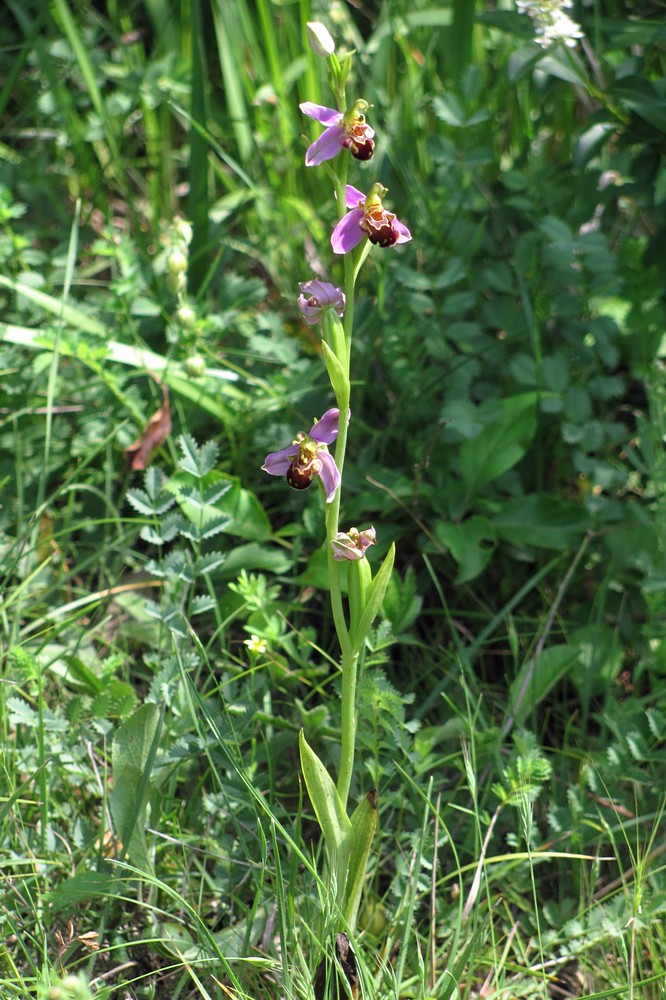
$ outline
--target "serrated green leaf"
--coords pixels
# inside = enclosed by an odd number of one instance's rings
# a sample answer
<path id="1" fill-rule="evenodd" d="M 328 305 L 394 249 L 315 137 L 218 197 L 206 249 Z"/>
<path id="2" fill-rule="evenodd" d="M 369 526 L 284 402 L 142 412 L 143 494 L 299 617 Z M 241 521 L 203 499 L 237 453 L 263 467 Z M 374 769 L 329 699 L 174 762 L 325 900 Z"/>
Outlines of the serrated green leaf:
<path id="1" fill-rule="evenodd" d="M 195 562 L 195 573 L 197 576 L 209 573 L 218 568 L 225 562 L 226 556 L 223 552 L 216 551 L 208 553 Z"/>
<path id="2" fill-rule="evenodd" d="M 7 707 L 9 711 L 9 722 L 11 726 L 20 725 L 25 725 L 33 728 L 37 726 L 39 722 L 38 714 L 22 699 L 12 697 L 7 700 Z"/>
<path id="3" fill-rule="evenodd" d="M 157 466 L 149 466 L 144 473 L 144 487 L 147 493 L 153 502 L 162 494 L 164 485 L 167 478 L 162 470 Z"/>
<path id="4" fill-rule="evenodd" d="M 199 479 L 203 477 L 213 469 L 217 458 L 218 448 L 215 442 L 209 441 L 200 446 L 190 434 L 184 434 L 179 437 L 178 442 L 182 452 L 182 456 L 178 463 L 180 468 Z"/>
<path id="5" fill-rule="evenodd" d="M 132 686 L 113 677 L 92 701 L 91 712 L 98 719 L 125 718 L 137 707 L 137 696 Z"/>
<path id="6" fill-rule="evenodd" d="M 133 508 L 138 513 L 146 516 L 150 516 L 154 514 L 151 498 L 143 490 L 136 488 L 127 490 L 126 499 Z"/>
<path id="7" fill-rule="evenodd" d="M 191 617 L 211 611 L 216 606 L 216 602 L 214 598 L 208 595 L 199 595 L 193 599 L 189 606 L 188 612 Z"/>
<path id="8" fill-rule="evenodd" d="M 187 526 L 183 526 L 181 530 L 181 534 L 190 540 L 199 542 L 210 538 L 224 531 L 229 531 L 232 519 L 225 516 L 218 516 L 216 517 L 210 517 L 204 520 L 202 525 L 197 525 L 196 521 Z"/>
<path id="9" fill-rule="evenodd" d="M 271 536 L 271 526 L 263 507 L 251 492 L 242 488 L 239 479 L 214 471 L 208 474 L 211 482 L 206 481 L 205 491 L 219 491 L 217 500 L 213 503 L 208 500 L 205 492 L 203 505 L 198 487 L 193 487 L 189 476 L 183 473 L 178 473 L 170 479 L 167 487 L 177 498 L 180 507 L 185 517 L 199 528 L 205 528 L 209 519 L 224 516 L 228 518 L 227 525 L 221 529 L 228 533 L 256 541 L 267 541 Z"/>

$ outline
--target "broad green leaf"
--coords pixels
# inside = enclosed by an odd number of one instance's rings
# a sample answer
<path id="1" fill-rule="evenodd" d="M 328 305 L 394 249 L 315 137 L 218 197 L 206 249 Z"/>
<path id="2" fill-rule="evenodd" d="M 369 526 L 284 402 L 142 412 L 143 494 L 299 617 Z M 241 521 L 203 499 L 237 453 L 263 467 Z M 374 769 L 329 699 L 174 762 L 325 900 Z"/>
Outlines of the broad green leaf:
<path id="1" fill-rule="evenodd" d="M 151 790 L 150 771 L 156 750 L 155 743 L 157 737 L 160 717 L 160 710 L 156 704 L 148 703 L 140 707 L 116 732 L 112 746 L 112 764 L 114 787 L 110 797 L 110 806 L 116 832 L 131 862 L 145 872 L 152 872 L 152 863 L 148 853 L 145 835 L 148 801 Z"/>
<path id="2" fill-rule="evenodd" d="M 438 542 L 449 550 L 458 564 L 459 571 L 455 583 L 460 584 L 472 580 L 480 574 L 489 562 L 495 547 L 496 534 L 492 524 L 486 517 L 474 516 L 458 524 L 439 522 L 435 528 L 435 536 Z"/>
<path id="3" fill-rule="evenodd" d="M 588 76 L 584 65 L 574 51 L 569 48 L 559 47 L 551 47 L 538 63 L 538 69 L 566 82 L 580 85 L 584 87 L 588 84 Z"/>
<path id="4" fill-rule="evenodd" d="M 635 76 L 625 76 L 615 82 L 611 88 L 611 92 L 613 99 L 621 103 L 662 133 L 666 133 L 666 93 L 662 93 L 653 83 L 643 77 Z M 662 91 L 664 90 L 662 78 Z"/>
<path id="5" fill-rule="evenodd" d="M 112 873 L 79 869 L 75 875 L 49 890 L 44 895 L 55 912 L 68 911 L 81 904 L 88 904 L 97 897 L 113 898 L 115 892 L 122 891 L 117 884 L 117 876 Z"/>
<path id="6" fill-rule="evenodd" d="M 509 702 L 515 723 L 522 724 L 530 713 L 539 705 L 552 688 L 579 659 L 580 651 L 575 647 L 563 644 L 543 650 L 536 659 L 530 658 L 524 662 L 510 687 Z"/>
<path id="7" fill-rule="evenodd" d="M 521 460 L 534 436 L 536 428 L 536 393 L 531 392 L 509 397 L 502 401 L 500 417 L 485 427 L 476 438 L 463 442 L 459 454 L 459 465 L 461 474 L 470 492 L 497 478 Z"/>
<path id="8" fill-rule="evenodd" d="M 621 673 L 623 660 L 623 648 L 616 630 L 603 623 L 584 626 L 574 631 L 569 640 L 571 645 L 579 649 L 581 669 L 573 672 L 571 679 L 582 697 L 587 700 L 590 696 L 601 693 L 609 689 L 613 681 Z"/>
<path id="9" fill-rule="evenodd" d="M 229 552 L 222 568 L 224 577 L 235 577 L 242 570 L 265 570 L 280 575 L 288 572 L 292 566 L 292 560 L 288 553 L 282 548 L 275 546 L 270 547 L 253 543 L 236 547 Z"/>
<path id="10" fill-rule="evenodd" d="M 499 513 L 491 521 L 498 538 L 518 546 L 531 546 L 559 550 L 565 550 L 579 544 L 582 538 L 591 526 L 591 519 L 587 510 L 581 505 L 546 494 L 534 494 L 513 499 L 506 502 Z"/>

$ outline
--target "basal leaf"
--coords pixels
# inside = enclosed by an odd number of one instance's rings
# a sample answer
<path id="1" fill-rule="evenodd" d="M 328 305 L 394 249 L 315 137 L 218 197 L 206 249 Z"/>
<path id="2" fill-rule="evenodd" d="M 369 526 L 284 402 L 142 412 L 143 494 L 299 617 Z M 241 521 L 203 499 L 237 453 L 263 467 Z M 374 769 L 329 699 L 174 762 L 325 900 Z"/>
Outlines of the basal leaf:
<path id="1" fill-rule="evenodd" d="M 487 425 L 478 436 L 462 443 L 459 454 L 459 465 L 461 474 L 470 492 L 497 478 L 515 465 L 521 460 L 534 436 L 536 428 L 536 393 L 529 392 L 510 397 L 502 401 L 500 417 Z"/>

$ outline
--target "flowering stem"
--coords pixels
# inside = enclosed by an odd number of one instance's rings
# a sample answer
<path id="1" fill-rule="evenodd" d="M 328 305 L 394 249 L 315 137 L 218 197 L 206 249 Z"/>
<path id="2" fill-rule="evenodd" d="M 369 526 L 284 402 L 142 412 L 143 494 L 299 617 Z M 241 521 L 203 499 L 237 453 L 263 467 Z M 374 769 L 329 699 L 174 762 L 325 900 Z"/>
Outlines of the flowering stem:
<path id="1" fill-rule="evenodd" d="M 357 671 L 359 651 L 350 647 L 347 655 L 343 655 L 342 662 L 341 721 L 341 753 L 340 766 L 337 785 L 337 790 L 342 803 L 346 807 L 353 770 L 354 762 L 356 731 L 356 691 Z"/>
<path id="2" fill-rule="evenodd" d="M 354 764 L 356 729 L 356 694 L 358 650 L 353 648 L 343 611 L 340 581 L 340 565 L 333 557 L 332 541 L 338 532 L 341 491 L 341 486 L 327 511 L 327 547 L 331 602 L 334 620 L 341 650 L 342 687 L 341 692 L 341 755 L 337 789 L 343 805 L 347 804 Z M 354 312 L 354 289 L 357 270 L 354 265 L 354 254 L 344 254 L 344 289 L 346 301 L 343 325 L 345 340 L 345 353 L 343 357 L 337 356 L 349 380 Z M 335 455 L 337 466 L 342 476 L 347 441 L 349 394 L 347 389 L 346 398 L 338 400 L 340 412 L 340 422 Z M 346 214 L 346 189 L 348 169 L 348 157 L 344 155 L 339 158 L 339 169 L 337 174 L 336 193 L 339 220 Z"/>
<path id="3" fill-rule="evenodd" d="M 341 490 L 340 486 L 331 503 L 326 505 L 327 553 L 330 597 L 335 627 L 341 650 L 343 665 L 351 651 L 351 644 L 343 608 L 340 581 L 340 568 L 333 555 L 332 541 L 338 532 Z M 343 470 L 348 428 L 349 393 L 346 398 L 338 400 L 340 411 L 339 432 L 336 441 L 335 461 L 341 474 Z"/>

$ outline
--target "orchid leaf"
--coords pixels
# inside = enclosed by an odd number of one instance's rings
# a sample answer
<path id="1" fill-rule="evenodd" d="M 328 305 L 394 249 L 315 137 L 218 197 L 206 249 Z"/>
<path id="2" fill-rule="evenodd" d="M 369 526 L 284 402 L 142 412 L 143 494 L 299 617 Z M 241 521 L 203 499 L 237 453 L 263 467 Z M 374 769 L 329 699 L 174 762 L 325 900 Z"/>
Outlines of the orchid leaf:
<path id="1" fill-rule="evenodd" d="M 348 583 L 348 600 L 350 616 L 350 629 L 353 633 L 358 627 L 367 603 L 367 596 L 372 580 L 371 567 L 366 557 L 348 563 L 347 579 Z"/>
<path id="2" fill-rule="evenodd" d="M 351 640 L 354 649 L 359 650 L 368 634 L 373 622 L 379 611 L 389 583 L 395 556 L 395 545 L 392 544 L 380 568 L 374 578 L 367 592 L 367 597 L 364 609 L 356 627 L 351 631 Z"/>
<path id="3" fill-rule="evenodd" d="M 364 883 L 368 860 L 377 824 L 377 792 L 373 790 L 366 794 L 356 808 L 351 818 L 351 831 L 348 868 L 343 900 L 343 914 L 349 927 L 354 930 Z"/>
<path id="4" fill-rule="evenodd" d="M 334 867 L 338 875 L 343 874 L 346 868 L 345 864 L 351 827 L 351 823 L 333 781 L 324 765 L 308 744 L 301 729 L 299 736 L 299 744 L 301 765 L 307 790 Z"/>
<path id="5" fill-rule="evenodd" d="M 335 352 L 330 348 L 326 341 L 322 341 L 322 348 L 324 359 L 331 384 L 340 409 L 344 410 L 346 401 L 348 401 L 350 393 L 350 385 L 349 380 L 343 366 Z"/>

